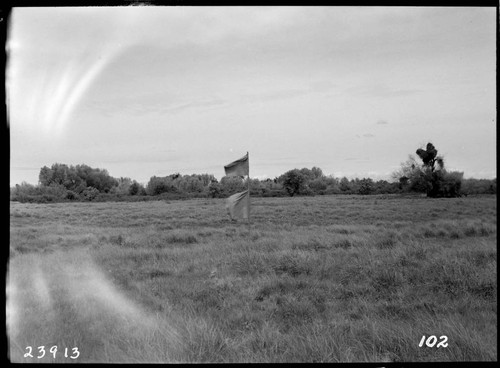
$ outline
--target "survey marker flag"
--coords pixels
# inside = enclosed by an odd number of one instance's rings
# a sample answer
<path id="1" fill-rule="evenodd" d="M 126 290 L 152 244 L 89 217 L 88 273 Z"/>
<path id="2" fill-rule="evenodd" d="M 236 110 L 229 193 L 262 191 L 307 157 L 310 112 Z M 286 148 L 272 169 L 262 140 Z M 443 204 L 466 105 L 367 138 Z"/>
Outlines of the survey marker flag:
<path id="1" fill-rule="evenodd" d="M 249 190 L 232 195 L 226 199 L 226 207 L 230 215 L 231 219 L 248 219 L 250 210 L 250 203 Z"/>
<path id="2" fill-rule="evenodd" d="M 248 151 L 247 154 L 243 157 L 229 164 L 224 166 L 226 176 L 245 176 L 249 175 L 249 168 Z"/>

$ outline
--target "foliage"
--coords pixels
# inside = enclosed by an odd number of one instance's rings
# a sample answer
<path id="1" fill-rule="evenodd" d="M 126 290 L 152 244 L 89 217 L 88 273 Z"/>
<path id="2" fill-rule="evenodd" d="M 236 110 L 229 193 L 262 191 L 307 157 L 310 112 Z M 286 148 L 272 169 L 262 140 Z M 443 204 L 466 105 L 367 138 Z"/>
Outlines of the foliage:
<path id="1" fill-rule="evenodd" d="M 428 167 L 433 171 L 434 171 L 436 162 L 437 162 L 439 167 L 442 168 L 444 167 L 444 162 L 442 158 L 442 157 L 437 156 L 437 150 L 432 143 L 429 142 L 427 145 L 425 150 L 420 148 L 416 150 L 416 154 L 422 159 L 423 163 L 424 166 Z"/>
<path id="2" fill-rule="evenodd" d="M 393 178 L 399 181 L 399 187 L 408 191 L 426 193 L 428 197 L 457 197 L 461 196 L 461 186 L 463 177 L 463 173 L 457 172 L 447 172 L 445 168 L 443 156 L 437 156 L 438 151 L 430 141 L 425 149 L 419 148 L 416 153 L 422 161 L 422 165 L 419 165 L 414 157 L 410 155 L 408 160 L 401 164 L 401 168 L 393 173 Z"/>
<path id="3" fill-rule="evenodd" d="M 359 189 L 358 190 L 359 194 L 365 195 L 372 194 L 374 191 L 374 183 L 372 179 L 368 178 L 364 178 L 360 181 L 359 185 Z"/>
<path id="4" fill-rule="evenodd" d="M 213 198 L 220 198 L 221 196 L 222 189 L 220 183 L 219 183 L 215 181 L 211 183 L 210 183 L 208 187 L 208 192 L 210 197 Z"/>
<path id="5" fill-rule="evenodd" d="M 66 199 L 71 200 L 75 200 L 79 199 L 79 195 L 75 192 L 70 190 L 67 190 L 66 195 Z"/>
<path id="6" fill-rule="evenodd" d="M 469 178 L 462 180 L 462 186 L 461 190 L 464 195 L 491 194 L 497 194 L 496 179 L 479 179 Z"/>
<path id="7" fill-rule="evenodd" d="M 146 187 L 146 193 L 149 195 L 157 195 L 168 192 L 175 193 L 179 190 L 173 184 L 174 179 L 171 177 L 163 177 L 165 178 L 160 177 L 152 176 Z"/>
<path id="8" fill-rule="evenodd" d="M 327 181 L 321 178 L 317 178 L 310 181 L 308 185 L 311 190 L 316 193 L 320 194 L 324 194 L 328 186 Z"/>
<path id="9" fill-rule="evenodd" d="M 131 186 L 133 182 L 131 178 L 125 177 L 121 177 L 117 179 L 117 186 L 113 187 L 110 191 L 111 194 L 124 195 L 128 195 L 129 193 L 130 186 Z"/>
<path id="10" fill-rule="evenodd" d="M 346 178 L 345 176 L 340 179 L 339 187 L 342 192 L 349 192 L 351 188 L 350 187 L 350 183 L 347 177 Z"/>
<path id="11" fill-rule="evenodd" d="M 36 202 L 40 203 L 53 202 L 61 201 L 66 199 L 66 189 L 61 185 L 54 183 L 48 186 L 38 185 L 34 185 L 24 182 L 20 184 L 16 184 L 14 188 L 11 188 L 10 198 L 12 201 L 27 202 Z"/>
<path id="12" fill-rule="evenodd" d="M 427 196 L 435 198 L 440 197 L 459 197 L 461 194 L 461 187 L 463 175 L 463 172 L 448 172 L 444 170 L 435 171 L 430 174 L 430 178 L 428 181 L 431 185 L 427 192 Z"/>
<path id="13" fill-rule="evenodd" d="M 97 188 L 91 187 L 90 186 L 83 190 L 83 191 L 81 195 L 85 200 L 90 201 L 94 200 L 98 195 L 99 194 L 99 190 Z"/>
<path id="14" fill-rule="evenodd" d="M 209 184 L 217 181 L 213 175 L 207 174 L 202 174 L 182 175 L 177 173 L 164 177 L 159 177 L 153 176 L 148 183 L 145 189 L 146 195 L 158 195 L 164 193 L 174 193 L 182 195 L 183 194 L 209 194 Z"/>
<path id="15" fill-rule="evenodd" d="M 289 196 L 293 196 L 297 194 L 303 194 L 305 190 L 306 178 L 303 171 L 296 169 L 294 169 L 287 172 L 280 177 L 279 180 L 289 195 Z"/>
<path id="16" fill-rule="evenodd" d="M 128 193 L 130 195 L 137 195 L 139 193 L 140 187 L 139 183 L 138 183 L 135 181 L 130 185 Z"/>
<path id="17" fill-rule="evenodd" d="M 400 189 L 404 189 L 408 191 L 419 192 L 426 192 L 427 188 L 421 167 L 413 155 L 409 155 L 407 160 L 405 162 L 401 163 L 401 167 L 397 170 L 391 175 L 393 179 L 398 181 L 400 185 L 399 186 Z"/>
<path id="18" fill-rule="evenodd" d="M 46 166 L 42 167 L 39 174 L 39 185 L 48 186 L 54 184 L 63 186 L 68 190 L 74 191 L 78 193 L 82 192 L 85 188 L 90 186 L 95 188 L 100 192 L 109 192 L 111 188 L 118 185 L 118 181 L 110 176 L 107 171 L 104 169 L 93 168 L 85 164 L 73 166 L 69 166 L 65 164 L 54 163 L 50 169 Z"/>
<path id="19" fill-rule="evenodd" d="M 146 186 L 128 177 L 112 178 L 106 170 L 92 168 L 86 165 L 69 166 L 65 164 L 55 163 L 50 168 L 46 166 L 42 167 L 39 174 L 39 183 L 36 187 L 25 182 L 11 189 L 11 200 L 37 202 L 77 200 L 108 201 L 138 201 L 154 199 L 224 198 L 247 189 L 247 180 L 240 177 L 223 177 L 220 182 L 211 174 L 199 174 L 183 175 L 176 173 L 162 177 L 152 176 Z M 496 180 L 474 179 L 463 179 L 463 173 L 445 172 L 443 158 L 438 156 L 434 146 L 428 145 L 426 150 L 419 149 L 417 154 L 425 159 L 425 164 L 419 164 L 414 156 L 409 155 L 407 161 L 401 164 L 401 168 L 392 174 L 393 183 L 383 180 L 375 181 L 371 178 L 349 179 L 345 176 L 339 179 L 331 175 L 325 176 L 320 168 L 316 167 L 289 170 L 282 175 L 273 179 L 250 179 L 250 193 L 252 197 L 307 196 L 341 194 L 393 194 L 407 192 L 426 193 L 430 196 L 440 197 L 476 194 L 496 194 Z"/>

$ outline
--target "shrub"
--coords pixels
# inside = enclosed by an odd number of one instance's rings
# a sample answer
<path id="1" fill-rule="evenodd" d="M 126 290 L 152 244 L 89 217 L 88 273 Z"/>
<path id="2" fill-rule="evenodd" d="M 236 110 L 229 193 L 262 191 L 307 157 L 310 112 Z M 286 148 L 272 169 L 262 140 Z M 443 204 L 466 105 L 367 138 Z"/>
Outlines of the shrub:
<path id="1" fill-rule="evenodd" d="M 221 197 L 222 190 L 220 184 L 216 182 L 213 182 L 209 184 L 208 189 L 208 195 L 212 198 L 217 198 Z"/>
<path id="2" fill-rule="evenodd" d="M 463 176 L 463 172 L 447 172 L 443 170 L 439 170 L 426 175 L 430 184 L 427 191 L 427 196 L 435 198 L 438 197 L 456 197 L 460 196 L 461 183 Z"/>
<path id="3" fill-rule="evenodd" d="M 60 201 L 66 199 L 67 192 L 65 188 L 61 185 L 55 184 L 51 184 L 50 186 L 38 185 L 33 185 L 22 181 L 21 185 L 17 184 L 14 188 L 11 189 L 11 200 L 16 200 L 20 202 L 39 203 L 53 202 Z"/>
<path id="4" fill-rule="evenodd" d="M 313 180 L 309 183 L 309 188 L 313 190 L 316 193 L 320 194 L 324 194 L 327 188 L 327 184 L 325 180 L 322 178 L 318 178 Z"/>
<path id="5" fill-rule="evenodd" d="M 140 185 L 135 180 L 130 186 L 128 190 L 128 194 L 131 195 L 137 195 L 139 193 Z"/>
<path id="6" fill-rule="evenodd" d="M 78 200 L 79 198 L 78 194 L 73 191 L 69 190 L 68 190 L 66 194 L 66 199 L 71 200 Z"/>
<path id="7" fill-rule="evenodd" d="M 302 173 L 298 169 L 294 169 L 287 172 L 280 177 L 280 181 L 285 189 L 289 196 L 293 196 L 296 194 L 303 194 L 306 187 L 305 183 L 306 179 Z"/>
<path id="8" fill-rule="evenodd" d="M 372 193 L 374 190 L 374 183 L 372 179 L 368 178 L 364 178 L 360 181 L 359 186 L 358 193 L 363 195 L 367 195 Z"/>
<path id="9" fill-rule="evenodd" d="M 100 191 L 93 187 L 87 187 L 82 193 L 83 198 L 86 200 L 91 201 L 95 199 L 98 196 L 99 192 Z"/>

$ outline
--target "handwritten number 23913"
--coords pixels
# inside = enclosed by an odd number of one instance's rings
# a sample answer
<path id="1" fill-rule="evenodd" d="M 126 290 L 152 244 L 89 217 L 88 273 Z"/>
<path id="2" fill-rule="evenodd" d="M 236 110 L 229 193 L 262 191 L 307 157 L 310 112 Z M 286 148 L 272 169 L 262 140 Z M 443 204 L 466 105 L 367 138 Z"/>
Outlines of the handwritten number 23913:
<path id="1" fill-rule="evenodd" d="M 67 358 L 76 359 L 79 357 L 80 353 L 77 347 L 73 347 L 75 348 L 72 348 L 72 353 L 69 357 L 68 354 L 68 348 L 64 348 L 64 357 Z M 38 350 L 39 355 L 36 357 L 39 359 L 43 358 L 46 354 L 45 346 L 40 346 L 39 345 Z M 29 347 L 26 347 L 27 353 L 23 354 L 25 358 L 29 358 L 27 357 L 33 358 L 32 351 L 33 350 L 31 346 L 27 346 Z M 49 349 L 49 354 L 52 354 L 54 359 L 56 358 L 57 349 L 57 345 L 53 346 Z"/>

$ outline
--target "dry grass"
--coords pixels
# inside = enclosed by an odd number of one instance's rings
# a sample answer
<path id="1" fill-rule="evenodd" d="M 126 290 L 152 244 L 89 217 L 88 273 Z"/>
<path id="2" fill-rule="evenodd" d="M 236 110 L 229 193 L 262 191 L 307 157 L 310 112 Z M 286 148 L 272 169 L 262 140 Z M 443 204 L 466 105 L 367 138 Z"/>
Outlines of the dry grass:
<path id="1" fill-rule="evenodd" d="M 496 196 L 443 199 L 389 196 L 328 196 L 308 198 L 252 198 L 252 220 L 250 224 L 229 222 L 222 199 L 133 203 L 11 204 L 11 280 L 24 294 L 16 296 L 16 314 L 41 316 L 25 319 L 10 340 L 14 361 L 24 361 L 16 347 L 47 345 L 57 341 L 62 345 L 77 344 L 82 352 L 79 362 L 297 362 L 408 361 L 493 361 L 497 359 L 496 306 Z M 136 315 L 147 316 L 124 325 L 115 319 L 123 313 L 104 297 L 64 298 L 64 291 L 81 288 L 81 283 L 69 284 L 64 277 L 64 268 L 48 266 L 55 263 L 79 265 L 75 260 L 85 253 L 81 278 L 88 279 L 96 273 L 109 288 L 106 294 L 120 295 L 121 305 L 136 305 Z M 48 296 L 52 294 L 52 307 L 44 307 L 49 311 L 58 308 L 58 322 L 47 330 L 53 317 L 42 314 L 44 303 L 32 281 L 44 274 Z M 422 335 L 448 335 L 448 348 L 418 348 Z M 177 331 L 175 343 L 166 331 L 170 329 Z M 105 310 L 104 306 L 115 313 L 90 313 Z M 91 287 L 88 295 L 101 295 Z"/>

